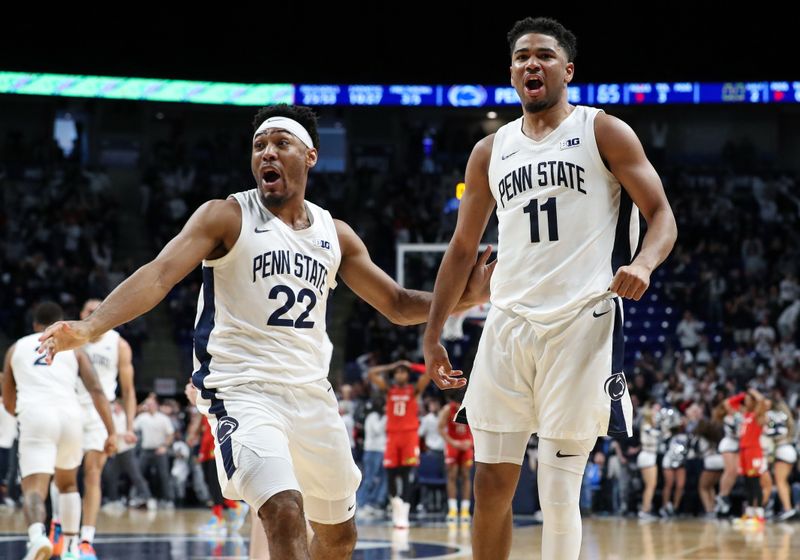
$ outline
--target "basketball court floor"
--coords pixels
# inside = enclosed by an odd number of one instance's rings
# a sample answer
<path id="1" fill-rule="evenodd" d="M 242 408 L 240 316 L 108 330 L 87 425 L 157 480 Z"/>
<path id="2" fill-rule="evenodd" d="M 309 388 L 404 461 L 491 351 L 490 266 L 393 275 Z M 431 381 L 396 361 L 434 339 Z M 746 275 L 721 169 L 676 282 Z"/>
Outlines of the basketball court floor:
<path id="1" fill-rule="evenodd" d="M 582 560 L 643 560 L 680 559 L 703 560 L 786 560 L 800 558 L 800 524 L 770 524 L 759 530 L 734 528 L 729 522 L 692 519 L 641 524 L 637 520 L 608 517 L 586 519 L 584 524 Z M 242 538 L 209 539 L 195 534 L 195 528 L 208 520 L 208 510 L 193 509 L 151 512 L 127 511 L 117 514 L 101 513 L 96 548 L 100 560 L 174 560 L 247 559 L 249 523 L 242 529 Z M 357 560 L 381 560 L 413 558 L 440 559 L 471 559 L 469 527 L 448 526 L 444 521 L 418 522 L 408 531 L 396 531 L 383 522 L 359 522 L 359 542 L 353 558 Z M 19 560 L 25 553 L 25 525 L 21 511 L 0 511 L 0 559 Z M 515 560 L 540 558 L 541 527 L 523 517 L 516 520 L 511 558 Z"/>

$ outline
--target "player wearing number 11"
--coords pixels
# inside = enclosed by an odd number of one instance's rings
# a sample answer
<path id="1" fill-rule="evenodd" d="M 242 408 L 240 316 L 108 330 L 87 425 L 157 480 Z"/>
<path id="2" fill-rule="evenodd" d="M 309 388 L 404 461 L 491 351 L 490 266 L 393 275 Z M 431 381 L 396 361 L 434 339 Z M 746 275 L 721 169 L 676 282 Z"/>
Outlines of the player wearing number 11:
<path id="1" fill-rule="evenodd" d="M 279 105 L 262 109 L 256 115 L 251 147 L 251 168 L 257 187 L 203 204 L 156 258 L 124 281 L 85 321 L 56 323 L 41 338 L 51 358 L 55 352 L 78 346 L 100 334 L 149 310 L 166 296 L 173 286 L 202 262 L 203 288 L 199 299 L 194 341 L 196 368 L 191 381 L 199 389 L 198 408 L 208 416 L 215 437 L 217 470 L 225 498 L 243 499 L 260 515 L 272 558 L 349 558 L 355 545 L 355 494 L 361 476 L 352 458 L 348 435 L 327 375 L 332 348 L 325 327 L 327 299 L 338 275 L 355 293 L 397 324 L 421 323 L 428 315 L 431 293 L 403 289 L 373 263 L 364 244 L 349 226 L 305 199 L 308 174 L 317 161 L 319 139 L 314 112 L 306 107 Z M 480 257 L 460 298 L 461 310 L 488 299 L 488 285 L 494 265 L 487 265 L 488 251 Z M 310 521 L 314 534 L 309 550 L 304 516 Z"/>
<path id="2" fill-rule="evenodd" d="M 622 366 L 622 297 L 638 300 L 648 287 L 651 271 L 666 258 L 676 238 L 675 221 L 659 179 L 630 126 L 596 108 L 570 105 L 567 88 L 575 73 L 576 37 L 559 23 L 547 17 L 517 21 L 509 34 L 511 82 L 521 101 L 523 115 L 477 143 L 466 166 L 466 185 L 455 231 L 438 273 L 424 344 L 427 372 L 441 389 L 456 386 L 445 350 L 439 341 L 445 320 L 457 302 L 457 295 L 494 207 L 499 222 L 498 265 L 492 280 L 492 309 L 487 317 L 459 418 L 466 417 L 474 435 L 475 456 L 473 554 L 476 560 L 508 558 L 511 546 L 511 503 L 530 433 L 539 433 L 539 499 L 543 515 L 542 559 L 577 560 L 580 548 L 581 528 L 578 500 L 583 471 L 598 434 L 631 433 L 632 410 Z M 638 237 L 638 206 L 649 226 L 640 251 L 634 258 Z"/>

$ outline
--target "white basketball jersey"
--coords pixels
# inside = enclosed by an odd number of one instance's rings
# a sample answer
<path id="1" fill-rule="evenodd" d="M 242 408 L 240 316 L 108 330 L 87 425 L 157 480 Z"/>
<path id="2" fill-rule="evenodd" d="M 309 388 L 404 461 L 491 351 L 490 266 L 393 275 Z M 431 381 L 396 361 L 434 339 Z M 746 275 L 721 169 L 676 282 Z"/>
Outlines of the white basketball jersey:
<path id="1" fill-rule="evenodd" d="M 75 389 L 78 378 L 79 366 L 73 350 L 56 353 L 51 366 L 46 363 L 44 354 L 37 353 L 40 333 L 35 333 L 17 340 L 11 360 L 11 364 L 17 388 L 17 414 L 29 407 L 40 410 L 43 414 L 47 414 L 51 406 L 64 407 L 78 404 L 77 395 Z"/>
<path id="2" fill-rule="evenodd" d="M 238 240 L 224 257 L 203 261 L 203 287 L 199 298 L 194 337 L 195 359 L 194 383 L 197 387 L 211 389 L 233 386 L 254 381 L 299 384 L 326 378 L 333 348 L 326 331 L 326 310 L 329 291 L 334 288 L 341 255 L 335 224 L 329 213 L 316 205 L 306 201 L 311 227 L 301 230 L 293 230 L 270 212 L 262 203 L 256 189 L 231 195 L 242 208 L 242 224 Z"/>
<path id="3" fill-rule="evenodd" d="M 88 343 L 82 348 L 92 363 L 106 398 L 110 401 L 115 401 L 118 378 L 119 343 L 120 335 L 116 330 L 109 330 L 95 343 Z M 83 382 L 79 380 L 77 388 L 80 404 L 93 406 L 92 398 L 84 386 Z"/>
<path id="4" fill-rule="evenodd" d="M 602 160 L 595 138 L 594 120 L 600 109 L 577 105 L 557 128 L 539 142 L 530 138 L 522 132 L 523 117 L 500 128 L 495 135 L 489 168 L 489 183 L 497 205 L 498 229 L 498 264 L 491 281 L 491 303 L 535 322 L 550 322 L 576 312 L 589 302 L 609 296 L 608 288 L 617 267 L 630 263 L 638 241 L 639 230 L 638 211 Z"/>

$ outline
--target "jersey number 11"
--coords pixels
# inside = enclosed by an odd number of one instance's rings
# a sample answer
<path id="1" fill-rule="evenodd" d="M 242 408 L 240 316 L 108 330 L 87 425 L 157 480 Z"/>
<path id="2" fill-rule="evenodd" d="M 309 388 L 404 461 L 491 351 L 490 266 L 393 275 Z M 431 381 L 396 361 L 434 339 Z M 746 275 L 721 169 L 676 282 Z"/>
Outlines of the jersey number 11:
<path id="1" fill-rule="evenodd" d="M 558 240 L 558 229 L 556 207 L 556 198 L 552 197 L 547 199 L 545 203 L 540 206 L 538 204 L 538 199 L 532 199 L 527 206 L 523 209 L 524 213 L 529 214 L 531 242 L 536 243 L 540 242 L 539 221 L 539 212 L 547 212 L 548 233 L 550 242 Z"/>

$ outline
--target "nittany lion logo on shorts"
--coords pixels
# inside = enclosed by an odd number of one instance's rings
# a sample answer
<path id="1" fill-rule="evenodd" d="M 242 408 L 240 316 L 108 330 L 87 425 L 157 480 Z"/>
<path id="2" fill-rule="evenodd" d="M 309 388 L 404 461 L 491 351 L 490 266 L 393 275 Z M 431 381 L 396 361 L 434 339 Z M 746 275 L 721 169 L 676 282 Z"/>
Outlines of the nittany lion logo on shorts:
<path id="1" fill-rule="evenodd" d="M 617 401 L 621 400 L 625 393 L 627 384 L 623 371 L 618 373 L 613 374 L 606 380 L 604 385 L 605 391 L 613 401 Z"/>
<path id="2" fill-rule="evenodd" d="M 239 424 L 237 420 L 228 416 L 224 416 L 218 421 L 217 430 L 217 438 L 219 443 L 222 444 L 229 439 L 233 432 L 238 428 Z"/>

